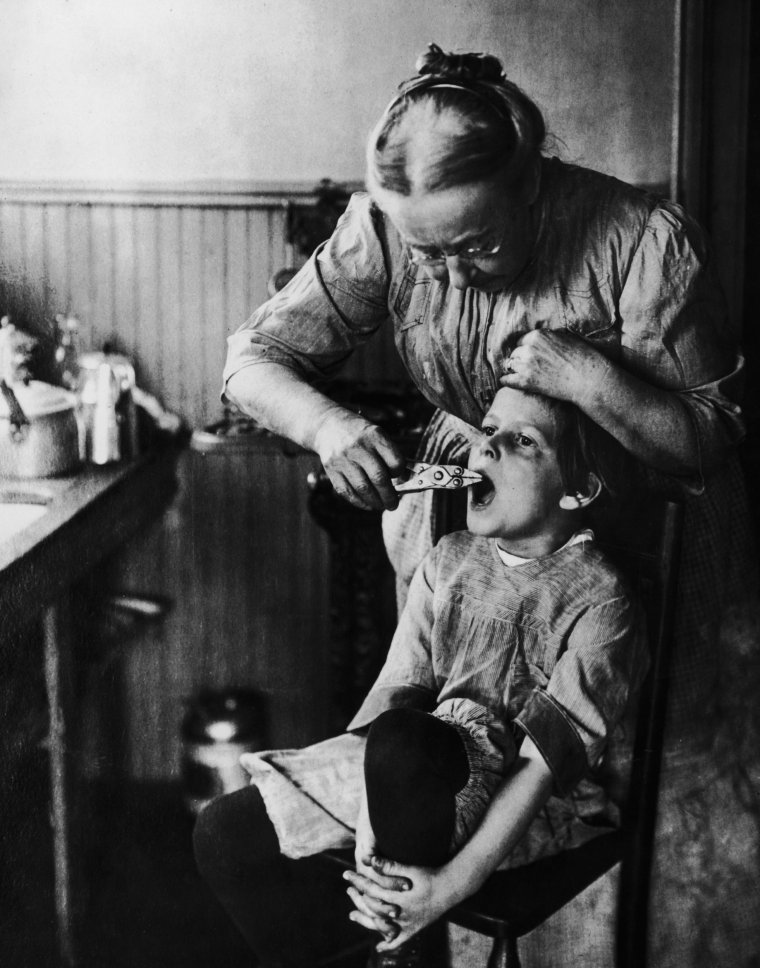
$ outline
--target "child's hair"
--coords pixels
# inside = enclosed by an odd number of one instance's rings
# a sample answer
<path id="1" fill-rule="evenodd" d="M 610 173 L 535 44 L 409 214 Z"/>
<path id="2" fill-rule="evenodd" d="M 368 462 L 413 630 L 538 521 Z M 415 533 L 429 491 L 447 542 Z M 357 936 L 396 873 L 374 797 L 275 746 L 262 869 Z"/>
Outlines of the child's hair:
<path id="1" fill-rule="evenodd" d="M 627 463 L 626 452 L 616 439 L 588 417 L 575 405 L 551 398 L 546 398 L 556 418 L 557 432 L 557 454 L 561 477 L 568 494 L 583 493 L 587 492 L 589 474 L 593 473 L 602 485 L 602 493 L 617 494 L 622 487 Z"/>

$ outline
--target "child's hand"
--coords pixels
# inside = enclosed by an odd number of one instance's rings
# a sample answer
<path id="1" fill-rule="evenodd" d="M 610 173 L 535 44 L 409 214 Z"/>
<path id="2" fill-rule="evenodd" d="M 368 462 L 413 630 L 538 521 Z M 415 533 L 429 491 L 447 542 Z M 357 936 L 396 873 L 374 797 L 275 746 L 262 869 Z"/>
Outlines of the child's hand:
<path id="1" fill-rule="evenodd" d="M 385 909 L 394 908 L 392 923 L 398 929 L 392 937 L 389 932 L 383 932 L 383 940 L 376 946 L 379 952 L 393 950 L 440 917 L 460 899 L 456 892 L 455 880 L 450 876 L 448 864 L 438 868 L 412 867 L 396 863 L 374 854 L 371 863 L 371 876 L 366 876 L 361 873 L 347 872 L 343 875 L 354 887 L 355 892 L 362 898 L 365 905 L 384 905 Z M 366 923 L 363 919 L 353 917 L 360 923 Z"/>
<path id="2" fill-rule="evenodd" d="M 346 889 L 357 910 L 350 915 L 351 919 L 371 930 L 379 931 L 385 941 L 391 941 L 398 935 L 400 928 L 393 920 L 399 911 L 396 905 L 365 894 L 353 884 Z M 362 802 L 356 825 L 356 843 L 355 854 L 356 872 L 363 880 L 376 882 L 378 887 L 392 888 L 394 880 L 376 875 L 373 865 L 379 858 L 376 852 L 376 842 L 369 820 L 365 796 Z"/>
<path id="3" fill-rule="evenodd" d="M 389 912 L 390 922 L 395 931 L 383 930 L 383 939 L 377 946 L 377 951 L 392 951 L 440 917 L 459 900 L 447 866 L 437 868 L 429 867 L 407 867 L 375 854 L 372 858 L 370 873 L 346 871 L 343 877 L 353 885 L 348 892 L 356 905 L 356 897 L 361 899 L 362 907 L 357 909 L 363 914 L 365 910 Z M 366 916 L 352 915 L 352 920 L 369 927 Z"/>

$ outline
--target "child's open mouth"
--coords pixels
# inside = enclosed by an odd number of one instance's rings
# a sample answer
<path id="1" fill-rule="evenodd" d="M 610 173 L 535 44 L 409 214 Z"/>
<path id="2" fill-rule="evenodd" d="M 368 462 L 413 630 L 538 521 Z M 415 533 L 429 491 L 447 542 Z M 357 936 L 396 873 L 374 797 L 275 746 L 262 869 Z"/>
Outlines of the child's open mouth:
<path id="1" fill-rule="evenodd" d="M 470 486 L 469 493 L 471 507 L 477 509 L 485 507 L 491 503 L 495 494 L 495 489 L 493 484 L 489 478 L 479 471 L 482 476 L 482 480 Z"/>

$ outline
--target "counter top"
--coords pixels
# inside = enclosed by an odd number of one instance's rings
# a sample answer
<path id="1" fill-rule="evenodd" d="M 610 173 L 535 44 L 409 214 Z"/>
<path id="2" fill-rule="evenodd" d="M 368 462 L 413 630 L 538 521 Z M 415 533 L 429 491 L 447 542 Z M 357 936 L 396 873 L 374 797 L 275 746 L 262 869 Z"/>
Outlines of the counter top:
<path id="1" fill-rule="evenodd" d="M 175 445 L 170 444 L 130 460 L 98 467 L 88 465 L 72 476 L 29 480 L 0 478 L 0 501 L 4 495 L 28 495 L 46 501 L 47 509 L 42 516 L 0 543 L 0 611 L 4 629 L 24 624 L 68 587 L 77 581 L 166 508 L 176 490 L 175 466 L 178 451 Z"/>

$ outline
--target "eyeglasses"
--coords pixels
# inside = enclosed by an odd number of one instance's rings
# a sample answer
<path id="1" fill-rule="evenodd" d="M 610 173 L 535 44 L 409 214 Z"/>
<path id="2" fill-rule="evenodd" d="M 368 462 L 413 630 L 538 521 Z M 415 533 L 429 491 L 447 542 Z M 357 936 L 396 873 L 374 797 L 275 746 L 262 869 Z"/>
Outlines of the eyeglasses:
<path id="1" fill-rule="evenodd" d="M 413 264 L 423 266 L 439 266 L 444 264 L 448 258 L 457 258 L 467 263 L 471 263 L 496 256 L 500 251 L 505 241 L 506 227 L 500 240 L 492 245 L 464 246 L 459 249 L 450 251 L 431 247 L 419 247 L 407 242 L 410 260 Z"/>

